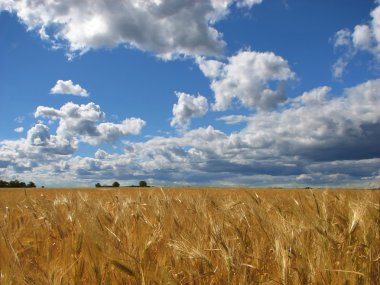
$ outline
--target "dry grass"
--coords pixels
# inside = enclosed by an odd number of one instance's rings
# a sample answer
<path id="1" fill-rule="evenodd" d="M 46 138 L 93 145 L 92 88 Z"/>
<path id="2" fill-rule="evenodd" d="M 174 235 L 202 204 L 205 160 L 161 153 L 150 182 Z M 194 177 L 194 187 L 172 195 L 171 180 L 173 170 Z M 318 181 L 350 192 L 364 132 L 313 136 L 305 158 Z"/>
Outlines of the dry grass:
<path id="1" fill-rule="evenodd" d="M 329 190 L 195 189 L 121 188 L 116 190 L 86 189 L 0 190 L 0 284 L 234 284 L 380 284 L 380 191 Z"/>

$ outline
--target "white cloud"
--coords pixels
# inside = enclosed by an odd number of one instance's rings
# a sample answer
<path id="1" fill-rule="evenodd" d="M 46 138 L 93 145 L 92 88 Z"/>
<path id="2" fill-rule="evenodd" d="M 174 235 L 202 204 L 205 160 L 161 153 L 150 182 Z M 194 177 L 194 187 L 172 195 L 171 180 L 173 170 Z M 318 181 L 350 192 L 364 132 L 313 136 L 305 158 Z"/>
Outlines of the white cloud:
<path id="1" fill-rule="evenodd" d="M 360 24 L 355 26 L 353 31 L 347 29 L 343 29 L 339 31 L 335 34 L 334 41 L 334 46 L 340 48 L 344 48 L 346 49 L 338 59 L 333 66 L 333 76 L 337 78 L 342 77 L 344 71 L 347 66 L 354 56 L 359 52 L 368 52 L 374 56 L 377 61 L 380 61 L 380 3 L 376 1 L 378 6 L 370 13 L 372 19 L 369 23 L 365 24 Z"/>
<path id="2" fill-rule="evenodd" d="M 35 117 L 41 117 L 50 119 L 55 120 L 59 120 L 59 125 L 57 129 L 57 134 L 62 137 L 84 136 L 82 137 L 101 136 L 96 127 L 98 122 L 104 119 L 105 115 L 100 109 L 100 106 L 92 102 L 85 105 L 80 105 L 70 102 L 64 105 L 59 109 L 55 109 L 50 107 L 40 106 L 37 109 L 35 113 Z"/>
<path id="3" fill-rule="evenodd" d="M 59 121 L 56 134 L 41 122 L 28 131 L 26 139 L 0 142 L 0 168 L 9 175 L 24 173 L 33 170 L 33 175 L 42 180 L 50 178 L 46 176 L 47 169 L 52 169 L 60 174 L 58 179 L 73 179 L 99 182 L 99 180 L 113 178 L 122 181 L 149 179 L 158 183 L 162 181 L 169 183 L 179 181 L 189 181 L 202 184 L 213 183 L 268 185 L 295 185 L 291 183 L 319 185 L 342 185 L 359 186 L 373 185 L 379 181 L 380 155 L 378 144 L 380 137 L 380 98 L 378 94 L 380 79 L 366 82 L 345 90 L 341 96 L 333 96 L 330 87 L 324 86 L 305 92 L 295 99 L 289 99 L 285 107 L 271 112 L 258 112 L 246 117 L 242 116 L 226 117 L 225 121 L 246 121 L 244 129 L 230 133 L 225 133 L 211 126 L 191 130 L 170 137 L 155 137 L 142 142 L 125 142 L 124 152 L 109 153 L 99 148 L 92 157 L 73 156 L 79 141 L 90 143 L 105 141 L 97 132 L 104 127 L 105 138 L 120 133 L 139 133 L 141 123 L 133 119 L 119 124 L 99 122 L 104 119 L 104 115 L 96 104 L 78 105 L 71 103 L 58 109 L 40 107 L 35 114 L 40 118 L 55 119 Z M 67 120 L 69 114 L 75 117 L 79 124 Z M 88 131 L 88 125 L 92 125 L 96 131 Z M 65 120 L 65 127 L 58 131 Z M 76 131 L 69 132 L 69 125 Z"/>
<path id="4" fill-rule="evenodd" d="M 248 116 L 240 115 L 230 115 L 226 116 L 219 117 L 218 120 L 223 121 L 227 124 L 237 124 L 239 123 L 246 122 L 250 119 L 249 118 Z"/>
<path id="5" fill-rule="evenodd" d="M 259 0 L 209 0 L 199 1 L 177 0 L 160 1 L 152 0 L 138 0 L 113 1 L 101 0 L 69 1 L 59 0 L 55 1 L 43 0 L 36 2 L 25 0 L 16 1 L 0 0 L 0 9 L 15 13 L 28 29 L 37 31 L 43 40 L 49 40 L 55 48 L 63 47 L 67 48 L 69 56 L 86 53 L 88 50 L 103 47 L 114 47 L 120 45 L 125 45 L 154 53 L 163 58 L 171 58 L 177 55 L 216 55 L 221 54 L 225 44 L 220 33 L 212 26 L 215 22 L 227 15 L 232 4 L 236 3 L 238 7 L 250 7 L 263 1 Z"/>
<path id="6" fill-rule="evenodd" d="M 14 171 L 17 173 L 28 171 L 38 167 L 40 165 L 54 165 L 55 162 L 60 161 L 64 157 L 68 156 L 74 153 L 78 146 L 77 141 L 58 137 L 55 135 L 50 134 L 49 128 L 45 125 L 41 123 L 37 123 L 32 128 L 28 130 L 26 138 L 22 138 L 17 140 L 10 140 L 0 141 L 0 161 L 1 161 L 5 162 L 7 167 L 9 166 L 13 167 Z M 0 169 L 2 163 L 0 162 Z"/>
<path id="7" fill-rule="evenodd" d="M 307 92 L 304 92 L 301 96 L 297 97 L 293 100 L 291 101 L 298 103 L 314 105 L 319 104 L 326 102 L 326 97 L 329 93 L 331 91 L 331 87 L 327 86 L 323 86 L 314 89 Z"/>
<path id="8" fill-rule="evenodd" d="M 206 98 L 200 95 L 194 96 L 181 92 L 174 92 L 178 98 L 178 102 L 173 105 L 173 117 L 170 123 L 171 126 L 176 127 L 183 128 L 187 128 L 190 124 L 192 118 L 198 118 L 203 116 L 207 113 L 208 109 L 208 103 Z"/>
<path id="9" fill-rule="evenodd" d="M 48 141 L 50 140 L 50 136 L 49 129 L 48 127 L 40 123 L 35 125 L 35 126 L 28 130 L 27 137 L 27 139 L 31 145 L 39 146 L 43 146 L 47 145 Z"/>
<path id="10" fill-rule="evenodd" d="M 206 77 L 211 78 L 218 78 L 223 71 L 223 69 L 225 65 L 224 63 L 216 60 L 205 60 L 205 59 L 201 57 L 197 57 L 196 61 L 199 66 L 200 69 Z"/>
<path id="11" fill-rule="evenodd" d="M 57 130 L 57 136 L 68 139 L 77 138 L 85 142 L 95 145 L 102 143 L 114 143 L 119 137 L 131 134 L 139 134 L 146 123 L 142 119 L 136 118 L 128 118 L 118 124 L 107 122 L 100 122 L 105 118 L 105 114 L 101 111 L 100 106 L 92 102 L 85 105 L 79 105 L 69 102 L 64 105 L 59 109 L 55 109 L 50 107 L 40 106 L 37 109 L 35 113 L 35 117 L 47 118 L 51 120 L 59 120 L 59 124 Z"/>
<path id="12" fill-rule="evenodd" d="M 39 106 L 35 113 L 35 117 L 51 120 L 58 120 L 58 126 L 55 132 L 46 125 L 41 120 L 28 130 L 26 137 L 16 140 L 6 140 L 0 141 L 0 169 L 11 168 L 16 174 L 25 173 L 33 170 L 33 174 L 44 176 L 44 173 L 51 173 L 52 170 L 56 172 L 69 172 L 72 167 L 69 162 L 74 159 L 73 155 L 77 150 L 80 142 L 86 143 L 94 145 L 105 143 L 113 143 L 120 138 L 132 134 L 139 134 L 145 122 L 138 118 L 127 118 L 120 123 L 103 122 L 105 115 L 97 104 L 91 103 L 84 105 L 79 105 L 69 102 L 59 109 L 55 109 L 50 107 Z M 106 153 L 98 152 L 98 157 L 106 158 Z"/>
<path id="13" fill-rule="evenodd" d="M 357 25 L 354 30 L 352 34 L 352 41 L 354 46 L 359 49 L 365 50 L 369 50 L 371 49 L 372 41 L 372 36 L 370 27 L 366 25 Z"/>
<path id="14" fill-rule="evenodd" d="M 333 64 L 332 69 L 332 73 L 334 78 L 338 78 L 337 79 L 342 77 L 345 70 L 349 63 L 353 57 L 354 54 L 350 53 L 347 53 L 343 55 Z"/>
<path id="15" fill-rule="evenodd" d="M 367 82 L 346 90 L 343 96 L 330 99 L 326 98 L 319 104 L 296 105 L 289 109 L 280 112 L 262 113 L 252 117 L 247 127 L 242 133 L 257 145 L 264 145 L 271 146 L 271 151 L 279 155 L 296 156 L 314 160 L 330 160 L 367 158 L 380 156 L 380 151 L 376 145 L 380 134 L 380 114 L 377 110 L 380 106 L 380 99 L 377 94 L 380 87 L 380 79 Z M 323 86 L 322 89 L 316 89 L 309 94 L 325 92 L 329 89 Z"/>
<path id="16" fill-rule="evenodd" d="M 380 164 L 380 152 L 377 143 L 380 137 L 380 99 L 377 95 L 380 85 L 380 80 L 367 82 L 346 90 L 342 97 L 327 96 L 331 89 L 325 86 L 306 92 L 297 101 L 303 104 L 291 104 L 289 109 L 255 114 L 248 118 L 241 117 L 249 123 L 242 131 L 226 134 L 210 126 L 192 130 L 178 137 L 157 137 L 141 143 L 128 143 L 125 154 L 106 160 L 111 165 L 126 160 L 133 170 L 134 175 L 146 175 L 161 180 L 190 179 L 210 181 L 248 176 L 270 175 L 266 178 L 287 176 L 288 181 L 310 177 L 310 181 L 316 184 L 328 182 L 333 183 L 349 183 L 357 179 L 357 175 L 370 177 Z M 334 177 L 347 177 L 341 181 L 335 181 Z M 355 167 L 366 164 L 366 168 L 356 169 Z M 331 171 L 323 170 L 328 164 Z M 341 166 L 333 169 L 333 164 Z M 316 99 L 319 104 L 314 104 Z"/>
<path id="17" fill-rule="evenodd" d="M 213 110 L 218 111 L 223 111 L 229 109 L 233 103 L 233 99 L 237 99 L 240 105 L 251 109 L 256 108 L 262 110 L 267 110 L 275 108 L 281 102 L 286 101 L 285 89 L 284 82 L 295 77 L 289 66 L 287 61 L 271 52 L 240 51 L 239 53 L 229 58 L 227 63 L 220 62 L 215 60 L 207 60 L 203 58 L 197 58 L 197 62 L 204 75 L 211 79 L 211 88 L 215 95 L 215 102 L 212 106 Z M 275 90 L 271 89 L 270 83 L 280 82 Z"/>
<path id="18" fill-rule="evenodd" d="M 98 159 L 106 159 L 109 155 L 106 151 L 99 149 L 95 152 L 95 158 Z"/>
<path id="19" fill-rule="evenodd" d="M 22 124 L 24 122 L 25 118 L 24 116 L 19 116 L 17 117 L 13 120 L 17 123 Z"/>
<path id="20" fill-rule="evenodd" d="M 24 130 L 24 128 L 22 127 L 18 127 L 13 130 L 18 133 L 22 133 Z"/>
<path id="21" fill-rule="evenodd" d="M 334 46 L 337 47 L 346 46 L 350 45 L 351 41 L 351 31 L 348 29 L 342 29 L 337 32 L 334 37 Z"/>
<path id="22" fill-rule="evenodd" d="M 239 7 L 243 7 L 245 6 L 250 7 L 256 4 L 258 4 L 262 3 L 263 0 L 240 0 L 242 1 L 237 1 L 237 6 Z"/>
<path id="23" fill-rule="evenodd" d="M 97 126 L 97 129 L 100 136 L 93 137 L 89 137 L 86 141 L 94 145 L 101 143 L 112 143 L 119 139 L 122 136 L 126 136 L 131 134 L 135 135 L 139 134 L 146 123 L 145 121 L 139 118 L 129 118 L 124 120 L 120 124 L 110 123 L 102 123 Z"/>
<path id="24" fill-rule="evenodd" d="M 50 93 L 51 94 L 65 94 L 79 96 L 84 97 L 88 97 L 89 93 L 83 88 L 78 84 L 74 84 L 71 80 L 65 80 L 67 81 L 62 80 L 58 80 L 53 88 L 51 88 Z"/>
<path id="25" fill-rule="evenodd" d="M 259 113 L 252 115 L 248 118 L 242 117 L 248 124 L 242 131 L 227 134 L 211 126 L 191 130 L 174 137 L 155 137 L 143 142 L 127 142 L 124 154 L 111 154 L 98 150 L 93 158 L 76 158 L 69 162 L 71 169 L 80 177 L 88 179 L 97 179 L 111 176 L 123 180 L 151 178 L 155 181 L 192 181 L 200 183 L 253 183 L 257 185 L 278 183 L 288 185 L 293 183 L 323 185 L 327 184 L 342 185 L 363 185 L 363 178 L 369 186 L 376 179 L 380 165 L 380 153 L 377 143 L 380 137 L 380 115 L 378 111 L 380 103 L 376 90 L 380 87 L 380 80 L 375 80 L 347 89 L 341 97 L 326 96 L 331 92 L 329 87 L 316 88 L 301 95 L 297 105 L 291 99 L 290 109 Z M 319 104 L 314 104 L 312 100 L 317 100 Z"/>

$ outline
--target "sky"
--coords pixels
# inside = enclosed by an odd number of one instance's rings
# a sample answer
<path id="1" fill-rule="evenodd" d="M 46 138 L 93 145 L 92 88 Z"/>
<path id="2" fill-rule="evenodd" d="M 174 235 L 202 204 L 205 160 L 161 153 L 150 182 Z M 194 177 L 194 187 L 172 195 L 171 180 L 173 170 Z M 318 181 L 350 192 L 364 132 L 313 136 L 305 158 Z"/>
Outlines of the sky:
<path id="1" fill-rule="evenodd" d="M 38 186 L 57 187 L 92 186 L 96 183 L 107 184 L 118 181 L 123 185 L 130 185 L 144 179 L 151 185 L 175 186 L 330 187 L 380 187 L 380 1 L 354 0 L 128 0 L 53 0 L 0 0 L 0 180 L 34 181 Z"/>

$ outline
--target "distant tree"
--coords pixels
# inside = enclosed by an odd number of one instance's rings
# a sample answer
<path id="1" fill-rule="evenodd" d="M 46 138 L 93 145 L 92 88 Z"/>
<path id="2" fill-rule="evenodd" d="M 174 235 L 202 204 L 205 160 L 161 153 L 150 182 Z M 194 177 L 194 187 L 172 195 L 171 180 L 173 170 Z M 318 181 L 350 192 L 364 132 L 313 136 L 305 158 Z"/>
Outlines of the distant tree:
<path id="1" fill-rule="evenodd" d="M 140 187 L 147 187 L 147 182 L 145 181 L 140 181 L 139 184 Z"/>
<path id="2" fill-rule="evenodd" d="M 26 186 L 26 187 L 31 188 L 36 188 L 36 184 L 35 183 L 31 181 L 32 182 L 29 182 Z"/>
<path id="3" fill-rule="evenodd" d="M 9 187 L 13 188 L 17 188 L 26 187 L 26 186 L 25 182 L 20 182 L 20 181 L 16 179 L 17 180 L 13 180 L 9 182 Z"/>
<path id="4" fill-rule="evenodd" d="M 12 180 L 8 182 L 6 181 L 0 180 L 0 188 L 21 188 L 32 187 L 36 187 L 36 186 L 33 182 L 29 182 L 27 185 L 25 182 L 20 181 L 16 179 L 17 180 Z"/>
<path id="5" fill-rule="evenodd" d="M 97 187 L 101 187 L 101 184 L 100 183 L 96 183 L 95 186 L 95 187 L 99 188 Z"/>
<path id="6" fill-rule="evenodd" d="M 9 187 L 14 188 L 20 187 L 19 186 L 20 182 L 16 179 L 17 180 L 11 180 L 9 183 Z"/>
<path id="7" fill-rule="evenodd" d="M 112 185 L 112 187 L 119 187 L 120 185 L 116 180 Z"/>

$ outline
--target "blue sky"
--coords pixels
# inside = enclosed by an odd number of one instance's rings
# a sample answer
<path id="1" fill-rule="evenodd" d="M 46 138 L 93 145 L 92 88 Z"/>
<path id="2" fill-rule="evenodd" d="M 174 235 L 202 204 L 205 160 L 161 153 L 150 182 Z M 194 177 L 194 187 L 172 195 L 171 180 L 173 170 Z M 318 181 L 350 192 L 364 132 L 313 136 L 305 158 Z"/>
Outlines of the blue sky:
<path id="1" fill-rule="evenodd" d="M 95 182 L 108 183 L 117 180 L 123 184 L 132 184 L 144 178 L 154 185 L 271 186 L 349 186 L 378 187 L 380 183 L 380 148 L 377 142 L 380 137 L 380 69 L 380 3 L 375 1 L 353 0 L 320 1 L 220 0 L 190 1 L 183 0 L 65 1 L 16 1 L 0 0 L 0 177 L 5 180 L 18 179 L 48 186 L 92 186 Z"/>

